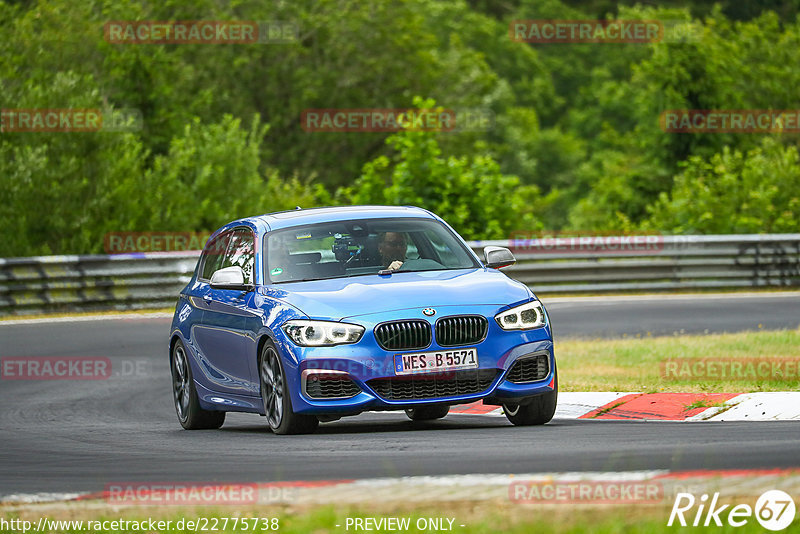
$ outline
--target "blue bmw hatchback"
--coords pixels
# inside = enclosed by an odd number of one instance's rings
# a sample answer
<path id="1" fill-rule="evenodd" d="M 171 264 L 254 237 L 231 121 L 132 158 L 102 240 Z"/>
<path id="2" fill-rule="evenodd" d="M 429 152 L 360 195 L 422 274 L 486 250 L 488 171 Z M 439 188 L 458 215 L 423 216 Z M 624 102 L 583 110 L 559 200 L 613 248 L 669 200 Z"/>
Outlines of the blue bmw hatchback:
<path id="1" fill-rule="evenodd" d="M 556 408 L 558 383 L 551 330 L 545 307 L 527 287 L 496 270 L 516 262 L 509 249 L 486 246 L 483 263 L 451 227 L 431 212 L 415 207 L 358 206 L 281 212 L 233 221 L 216 231 L 206 244 L 192 278 L 180 295 L 171 328 L 169 351 L 175 406 L 180 424 L 187 429 L 220 428 L 228 411 L 264 414 L 270 427 L 276 434 L 312 433 L 320 422 L 374 410 L 404 410 L 412 420 L 433 420 L 446 416 L 451 405 L 474 402 L 500 406 L 514 425 L 537 425 L 551 421 Z"/>

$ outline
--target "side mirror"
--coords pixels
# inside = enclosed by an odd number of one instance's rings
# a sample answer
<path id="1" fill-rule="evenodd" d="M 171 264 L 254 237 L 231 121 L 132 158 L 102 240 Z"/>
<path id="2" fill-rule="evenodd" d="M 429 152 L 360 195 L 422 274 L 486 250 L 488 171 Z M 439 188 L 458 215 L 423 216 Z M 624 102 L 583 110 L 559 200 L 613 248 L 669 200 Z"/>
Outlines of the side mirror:
<path id="1" fill-rule="evenodd" d="M 214 272 L 210 281 L 210 286 L 214 289 L 226 289 L 246 291 L 252 290 L 254 286 L 245 283 L 243 270 L 238 266 L 232 266 L 226 268 L 220 269 Z"/>
<path id="2" fill-rule="evenodd" d="M 516 260 L 512 252 L 507 247 L 487 246 L 483 248 L 486 266 L 492 268 L 497 268 L 497 269 L 509 266 L 515 264 Z"/>

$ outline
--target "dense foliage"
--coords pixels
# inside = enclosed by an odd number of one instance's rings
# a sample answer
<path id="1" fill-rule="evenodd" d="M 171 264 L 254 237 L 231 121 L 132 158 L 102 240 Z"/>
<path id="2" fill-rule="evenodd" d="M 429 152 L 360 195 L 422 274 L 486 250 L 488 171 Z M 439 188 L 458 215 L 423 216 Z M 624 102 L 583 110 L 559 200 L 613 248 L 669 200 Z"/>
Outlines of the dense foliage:
<path id="1" fill-rule="evenodd" d="M 141 114 L 142 128 L 127 132 L 0 132 L 0 256 L 101 252 L 107 231 L 206 231 L 239 217 L 290 208 L 349 203 L 415 204 L 437 211 L 468 239 L 505 238 L 510 232 L 543 228 L 604 231 L 645 229 L 675 233 L 797 232 L 800 227 L 800 169 L 797 133 L 664 133 L 659 124 L 660 112 L 670 109 L 797 109 L 800 93 L 800 2 L 793 0 L 761 2 L 667 2 L 656 8 L 608 0 L 404 0 L 400 1 L 302 0 L 287 2 L 180 0 L 135 3 L 115 0 L 0 1 L 0 107 L 8 109 L 57 108 L 135 109 Z M 299 40 L 282 44 L 114 44 L 104 40 L 103 23 L 128 20 L 225 20 L 292 21 L 299 27 Z M 490 128 L 475 131 L 309 132 L 301 127 L 300 115 L 307 109 L 408 107 L 490 110 L 496 118 Z M 691 23 L 689 37 L 650 44 L 528 44 L 509 39 L 509 22 L 519 19 L 586 19 L 611 17 Z"/>

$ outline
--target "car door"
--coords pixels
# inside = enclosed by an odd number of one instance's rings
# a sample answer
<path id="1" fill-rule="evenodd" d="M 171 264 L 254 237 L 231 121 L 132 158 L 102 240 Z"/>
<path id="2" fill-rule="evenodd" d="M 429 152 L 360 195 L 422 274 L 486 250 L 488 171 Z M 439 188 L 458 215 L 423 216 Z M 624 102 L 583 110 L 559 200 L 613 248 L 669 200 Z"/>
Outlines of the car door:
<path id="1" fill-rule="evenodd" d="M 235 265 L 240 266 L 245 274 L 245 282 L 252 284 L 254 272 L 254 236 L 250 228 L 239 228 L 221 235 L 218 242 L 210 244 L 211 249 L 202 270 L 202 285 L 199 289 L 203 309 L 202 324 L 195 329 L 195 339 L 204 357 L 201 361 L 202 369 L 210 389 L 223 393 L 258 395 L 258 380 L 254 375 L 254 333 L 260 323 L 260 319 L 250 308 L 253 298 L 253 292 L 227 289 L 215 289 L 210 286 L 210 278 L 216 270 Z"/>

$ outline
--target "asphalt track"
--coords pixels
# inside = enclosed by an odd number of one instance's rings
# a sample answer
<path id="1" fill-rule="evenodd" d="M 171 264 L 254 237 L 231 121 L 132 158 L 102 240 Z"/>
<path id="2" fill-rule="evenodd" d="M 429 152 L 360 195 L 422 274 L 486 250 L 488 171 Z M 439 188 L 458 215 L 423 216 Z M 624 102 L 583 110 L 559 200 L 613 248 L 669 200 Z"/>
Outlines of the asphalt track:
<path id="1" fill-rule="evenodd" d="M 166 350 L 169 319 L 117 319 L 109 320 L 31 324 L 0 325 L 0 357 L 39 356 L 104 356 L 111 359 L 114 373 L 107 381 L 0 381 L 0 495 L 47 492 L 93 492 L 112 482 L 259 482 L 474 473 L 520 473 L 566 471 L 613 471 L 649 469 L 728 469 L 796 467 L 800 464 L 800 430 L 796 422 L 684 423 L 555 420 L 542 428 L 514 428 L 502 418 L 455 414 L 435 423 L 412 423 L 399 413 L 366 414 L 322 425 L 312 436 L 274 436 L 258 415 L 230 414 L 222 430 L 187 432 L 178 425 L 172 404 Z M 738 296 L 689 298 L 554 300 L 548 305 L 558 338 L 599 335 L 604 336 L 731 331 L 797 327 L 800 320 L 800 298 L 796 296 Z"/>
<path id="2" fill-rule="evenodd" d="M 785 329 L 796 329 L 800 324 L 800 293 L 796 292 L 765 294 L 717 294 L 650 296 L 570 298 L 542 299 L 551 315 L 555 338 L 564 337 L 619 337 L 651 334 L 655 336 L 731 332 Z"/>

